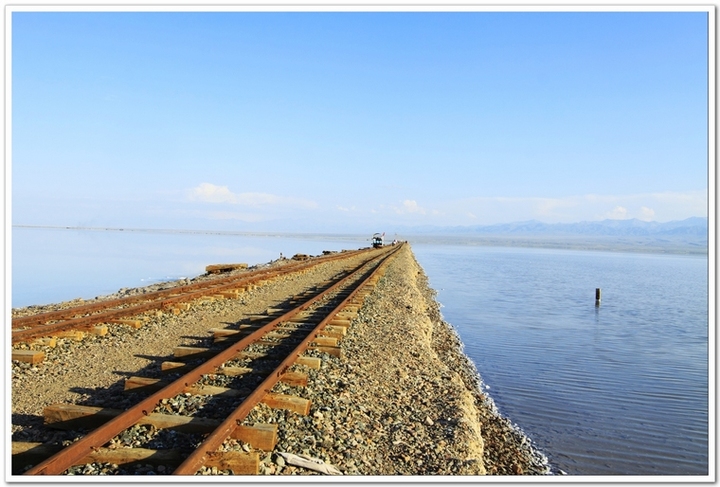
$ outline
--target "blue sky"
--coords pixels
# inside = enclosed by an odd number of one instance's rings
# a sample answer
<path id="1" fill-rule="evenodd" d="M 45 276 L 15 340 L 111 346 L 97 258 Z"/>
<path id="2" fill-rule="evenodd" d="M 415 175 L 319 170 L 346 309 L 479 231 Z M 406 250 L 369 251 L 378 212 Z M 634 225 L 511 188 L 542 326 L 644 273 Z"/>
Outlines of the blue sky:
<path id="1" fill-rule="evenodd" d="M 314 231 L 381 231 L 407 225 L 480 225 L 537 219 L 548 223 L 625 218 L 664 221 L 707 215 L 708 181 L 707 12 L 99 12 L 13 12 L 12 19 L 12 224 L 236 230 Z"/>

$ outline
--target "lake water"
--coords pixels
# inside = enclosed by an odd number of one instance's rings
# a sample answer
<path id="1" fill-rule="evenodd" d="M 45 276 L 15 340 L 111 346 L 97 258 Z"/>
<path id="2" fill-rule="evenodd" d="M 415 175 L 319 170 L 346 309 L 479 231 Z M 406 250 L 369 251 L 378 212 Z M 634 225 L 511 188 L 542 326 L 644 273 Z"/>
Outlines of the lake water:
<path id="1" fill-rule="evenodd" d="M 557 468 L 573 475 L 708 475 L 708 299 L 707 258 L 651 254 L 416 244 L 411 247 L 438 292 L 444 318 L 456 328 L 501 413 L 522 428 Z M 207 264 L 245 262 L 251 265 L 298 253 L 317 255 L 324 250 L 356 249 L 369 246 L 369 237 L 257 237 L 238 235 L 88 231 L 57 229 L 12 228 L 12 307 L 17 307 L 113 293 L 118 289 L 202 274 Z M 602 304 L 595 307 L 595 290 L 602 287 Z"/>
<path id="2" fill-rule="evenodd" d="M 549 458 L 553 464 L 571 475 L 708 475 L 708 309 L 707 258 L 670 255 L 459 246 L 415 245 L 413 250 L 437 291 L 445 320 L 454 325 L 501 413 L 522 428 Z M 602 288 L 601 306 L 595 306 L 595 291 Z"/>

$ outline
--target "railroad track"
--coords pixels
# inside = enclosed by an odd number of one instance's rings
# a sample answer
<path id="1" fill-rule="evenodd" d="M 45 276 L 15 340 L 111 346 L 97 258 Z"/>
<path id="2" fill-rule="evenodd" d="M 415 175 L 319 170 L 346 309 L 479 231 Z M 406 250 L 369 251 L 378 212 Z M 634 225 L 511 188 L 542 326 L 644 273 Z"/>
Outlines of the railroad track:
<path id="1" fill-rule="evenodd" d="M 227 296 L 255 286 L 264 281 L 293 272 L 301 272 L 317 265 L 366 253 L 372 254 L 374 249 L 359 249 L 315 258 L 309 261 L 288 264 L 279 268 L 250 271 L 237 275 L 212 279 L 144 294 L 103 301 L 45 313 L 13 318 L 11 338 L 13 344 L 25 342 L 69 330 L 88 330 L 99 324 L 114 321 L 155 310 L 170 310 L 186 303 L 203 297 L 215 295 Z"/>
<path id="2" fill-rule="evenodd" d="M 259 454 L 231 447 L 240 440 L 264 451 L 273 450 L 277 425 L 242 425 L 252 409 L 262 402 L 269 406 L 290 409 L 301 414 L 309 414 L 310 402 L 298 397 L 271 393 L 278 381 L 297 386 L 307 384 L 307 375 L 302 372 L 304 367 L 319 368 L 320 358 L 304 355 L 309 349 L 315 355 L 326 353 L 341 357 L 341 349 L 338 344 L 365 297 L 372 289 L 392 257 L 402 246 L 375 251 L 369 259 L 348 274 L 299 299 L 301 303 L 264 324 L 213 331 L 217 345 L 216 350 L 185 347 L 175 350 L 178 361 L 162 363 L 162 369 L 172 375 L 168 381 L 151 378 L 129 378 L 124 388 L 149 395 L 124 412 L 70 405 L 45 411 L 45 423 L 56 421 L 86 426 L 96 421 L 103 424 L 68 446 L 27 470 L 25 475 L 61 475 L 73 466 L 96 462 L 117 464 L 152 458 L 171 466 L 173 475 L 194 475 L 208 467 L 240 474 L 258 473 Z M 150 425 L 157 430 L 174 429 L 193 431 L 200 436 L 192 452 L 186 449 L 108 448 L 120 444 L 123 433 L 143 425 Z M 14 445 L 13 470 L 23 454 L 33 449 L 42 456 L 43 445 L 24 447 Z M 176 414 L 176 404 L 194 404 L 191 413 Z"/>

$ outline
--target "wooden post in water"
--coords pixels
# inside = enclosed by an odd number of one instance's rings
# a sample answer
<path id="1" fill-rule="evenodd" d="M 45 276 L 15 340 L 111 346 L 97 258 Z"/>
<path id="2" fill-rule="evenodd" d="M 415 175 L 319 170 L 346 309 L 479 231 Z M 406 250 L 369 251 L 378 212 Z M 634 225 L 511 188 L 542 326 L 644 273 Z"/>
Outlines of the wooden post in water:
<path id="1" fill-rule="evenodd" d="M 596 288 L 595 299 L 596 297 L 595 305 L 598 306 L 600 305 L 601 299 L 601 290 L 600 288 Z"/>

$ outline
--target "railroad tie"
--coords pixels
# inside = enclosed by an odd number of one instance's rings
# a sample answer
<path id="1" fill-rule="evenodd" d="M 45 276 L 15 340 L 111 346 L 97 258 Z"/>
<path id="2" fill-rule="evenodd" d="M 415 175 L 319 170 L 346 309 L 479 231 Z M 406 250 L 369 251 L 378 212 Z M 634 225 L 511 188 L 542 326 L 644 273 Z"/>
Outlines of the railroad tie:
<path id="1" fill-rule="evenodd" d="M 320 352 L 329 354 L 338 358 L 343 358 L 342 348 L 337 346 L 327 346 L 311 345 L 307 348 L 311 350 L 316 350 Z"/>
<path id="2" fill-rule="evenodd" d="M 334 337 L 326 336 L 317 336 L 312 340 L 315 345 L 321 346 L 338 347 L 338 338 Z"/>
<path id="3" fill-rule="evenodd" d="M 12 360 L 26 363 L 35 364 L 40 363 L 44 360 L 45 356 L 44 352 L 40 351 L 32 350 L 23 350 L 13 349 L 12 352 Z"/>
<path id="4" fill-rule="evenodd" d="M 58 338 L 65 338 L 70 339 L 76 341 L 82 341 L 85 337 L 85 332 L 77 330 L 70 330 L 66 331 L 59 331 L 52 334 L 54 336 Z"/>
<path id="5" fill-rule="evenodd" d="M 315 370 L 319 370 L 321 366 L 321 359 L 317 357 L 301 356 L 296 359 L 296 364 L 305 366 Z"/>
<path id="6" fill-rule="evenodd" d="M 334 338 L 338 340 L 342 339 L 346 332 L 344 327 L 340 327 L 329 330 L 328 329 L 327 325 L 326 328 L 317 336 L 322 337 L 329 337 Z"/>
<path id="7" fill-rule="evenodd" d="M 143 326 L 144 321 L 140 320 L 120 319 L 116 320 L 108 320 L 107 322 L 111 324 L 119 324 L 129 326 L 132 328 L 138 329 Z"/>
<path id="8" fill-rule="evenodd" d="M 176 373 L 180 373 L 185 372 L 192 369 L 192 365 L 180 362 L 165 361 L 161 363 L 161 373 L 165 374 Z"/>
<path id="9" fill-rule="evenodd" d="M 52 348 L 55 348 L 57 344 L 57 337 L 42 337 L 44 338 L 39 338 L 34 340 L 29 344 L 32 346 L 44 346 Z"/>
<path id="10" fill-rule="evenodd" d="M 187 360 L 192 359 L 210 357 L 218 352 L 206 347 L 176 346 L 173 351 L 173 356 L 177 359 L 183 359 Z"/>

